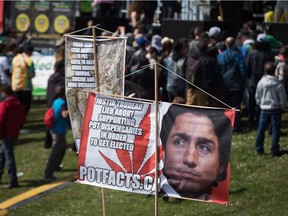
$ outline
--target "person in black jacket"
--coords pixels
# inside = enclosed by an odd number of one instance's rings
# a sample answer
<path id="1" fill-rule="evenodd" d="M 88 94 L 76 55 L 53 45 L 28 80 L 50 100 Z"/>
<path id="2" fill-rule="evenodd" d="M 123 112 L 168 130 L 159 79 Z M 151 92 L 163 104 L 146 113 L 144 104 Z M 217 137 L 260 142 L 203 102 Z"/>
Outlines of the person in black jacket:
<path id="1" fill-rule="evenodd" d="M 217 106 L 217 102 L 205 92 L 211 94 L 216 97 L 220 97 L 219 88 L 220 83 L 219 79 L 221 78 L 218 64 L 215 58 L 213 58 L 209 52 L 207 40 L 200 39 L 196 50 L 191 57 L 188 62 L 188 69 L 186 73 L 186 80 L 193 83 L 195 86 L 188 85 L 186 92 L 186 104 L 194 105 L 209 106 Z M 199 90 L 199 88 L 203 90 Z M 198 88 L 194 87 L 197 86 Z"/>
<path id="2" fill-rule="evenodd" d="M 64 86 L 65 88 L 65 66 L 64 61 L 57 61 L 54 66 L 54 73 L 49 77 L 48 82 L 46 94 L 47 96 L 47 106 L 49 109 L 52 105 L 53 100 L 55 96 L 55 90 L 57 86 Z M 44 148 L 50 148 L 52 144 L 52 138 L 48 128 L 47 127 L 45 140 L 44 144 Z"/>
<path id="3" fill-rule="evenodd" d="M 257 84 L 264 74 L 264 66 L 266 62 L 275 60 L 274 59 L 274 57 L 270 49 L 270 47 L 269 42 L 265 39 L 260 38 L 262 37 L 258 37 L 254 48 L 251 52 L 249 52 L 247 59 L 247 74 L 249 81 L 249 107 L 248 105 L 249 114 L 248 112 L 249 124 L 250 128 L 253 129 L 257 127 L 257 125 L 259 118 L 260 111 L 256 104 L 255 97 Z"/>

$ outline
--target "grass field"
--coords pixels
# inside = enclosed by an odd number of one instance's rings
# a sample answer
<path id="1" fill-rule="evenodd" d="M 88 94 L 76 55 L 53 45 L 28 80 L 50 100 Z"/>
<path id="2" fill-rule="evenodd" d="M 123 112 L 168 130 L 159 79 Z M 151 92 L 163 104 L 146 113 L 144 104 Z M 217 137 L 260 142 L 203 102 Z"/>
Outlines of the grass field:
<path id="1" fill-rule="evenodd" d="M 159 198 L 159 204 L 158 215 L 165 216 L 211 215 L 260 216 L 288 216 L 288 156 L 277 158 L 270 157 L 269 154 L 262 156 L 257 156 L 254 147 L 254 143 L 256 131 L 235 135 L 233 137 L 231 157 L 231 172 L 230 201 L 231 205 L 227 206 L 185 200 L 181 203 L 177 203 L 171 198 L 168 203 Z M 10 198 L 36 187 L 44 184 L 43 178 L 44 174 L 45 163 L 50 153 L 50 149 L 44 149 L 43 145 L 45 133 L 45 129 L 43 123 L 43 116 L 46 109 L 44 103 L 34 102 L 27 121 L 24 127 L 32 131 L 28 134 L 21 134 L 15 148 L 17 170 L 25 174 L 19 178 L 20 187 L 15 189 L 0 189 L 0 203 Z M 24 204 L 15 209 L 9 210 L 7 215 L 30 216 L 41 216 L 102 215 L 102 209 L 101 188 L 73 183 L 66 187 Z M 106 216 L 111 216 L 154 216 L 154 197 L 147 198 L 146 196 L 137 194 L 105 189 Z M 77 156 L 74 151 L 67 150 L 63 163 L 64 170 L 55 174 L 58 178 L 63 178 L 67 176 L 75 174 L 77 166 Z M 288 150 L 288 137 L 284 135 L 281 139 L 281 149 Z M 286 113 L 283 118 L 282 131 L 288 132 L 288 114 Z M 271 137 L 266 134 L 265 149 L 269 153 Z M 70 130 L 67 136 L 68 144 L 71 145 L 73 138 Z M 7 170 L 1 182 L 7 183 Z M 244 128 L 246 124 L 244 117 L 243 122 Z"/>

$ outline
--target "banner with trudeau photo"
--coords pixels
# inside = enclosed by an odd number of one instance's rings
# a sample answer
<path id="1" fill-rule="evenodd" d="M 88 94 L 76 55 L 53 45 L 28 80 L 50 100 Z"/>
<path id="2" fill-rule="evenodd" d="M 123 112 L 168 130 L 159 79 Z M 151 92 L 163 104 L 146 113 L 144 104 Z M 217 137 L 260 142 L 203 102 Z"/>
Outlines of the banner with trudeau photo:
<path id="1" fill-rule="evenodd" d="M 198 108 L 161 102 L 159 106 L 159 134 L 155 136 L 155 111 L 155 104 L 132 100 L 120 99 L 93 93 L 89 93 L 83 125 L 80 149 L 78 157 L 78 182 L 91 185 L 131 192 L 146 194 L 155 194 L 155 173 L 157 167 L 158 173 L 158 183 L 159 195 L 180 198 L 227 204 L 229 196 L 230 166 L 230 153 L 232 133 L 235 112 L 231 109 L 214 109 Z M 158 137 L 159 143 L 157 164 L 156 159 L 155 137 Z"/>

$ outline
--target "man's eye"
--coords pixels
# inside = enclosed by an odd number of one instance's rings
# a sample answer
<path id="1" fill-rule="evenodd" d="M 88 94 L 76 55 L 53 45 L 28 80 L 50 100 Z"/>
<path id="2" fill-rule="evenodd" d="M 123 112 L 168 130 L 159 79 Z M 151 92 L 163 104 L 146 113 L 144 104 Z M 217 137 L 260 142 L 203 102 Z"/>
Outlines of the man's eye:
<path id="1" fill-rule="evenodd" d="M 183 139 L 175 139 L 174 142 L 173 142 L 176 147 L 184 147 L 186 143 L 185 142 Z"/>
<path id="2" fill-rule="evenodd" d="M 211 148 L 210 150 L 209 146 L 202 144 L 198 146 L 199 151 L 202 153 L 207 154 L 211 152 Z"/>

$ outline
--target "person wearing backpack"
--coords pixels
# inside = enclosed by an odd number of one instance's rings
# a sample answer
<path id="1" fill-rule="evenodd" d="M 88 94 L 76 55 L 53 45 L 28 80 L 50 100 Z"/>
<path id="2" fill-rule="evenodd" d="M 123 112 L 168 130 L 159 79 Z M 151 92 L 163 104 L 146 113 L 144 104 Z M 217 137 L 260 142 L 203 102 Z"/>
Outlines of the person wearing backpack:
<path id="1" fill-rule="evenodd" d="M 55 95 L 55 90 L 57 86 L 64 86 L 65 88 L 65 64 L 63 60 L 55 62 L 54 67 L 54 72 L 49 78 L 47 84 L 47 89 L 46 93 L 47 97 L 47 106 L 49 109 L 52 105 Z M 45 140 L 43 146 L 45 148 L 50 148 L 52 144 L 52 139 L 49 128 L 46 129 L 46 133 Z"/>
<path id="2" fill-rule="evenodd" d="M 54 113 L 54 119 L 55 125 L 54 127 L 50 129 L 50 131 L 52 138 L 52 147 L 51 151 L 45 170 L 45 181 L 50 182 L 56 180 L 57 178 L 53 175 L 54 173 L 60 165 L 65 154 L 66 150 L 66 134 L 67 130 L 68 118 L 69 114 L 66 101 L 65 98 L 65 87 L 63 86 L 57 86 L 55 90 L 55 98 L 52 104 L 52 106 Z"/>
<path id="3" fill-rule="evenodd" d="M 217 60 L 220 67 L 221 75 L 222 73 L 223 84 L 222 97 L 222 101 L 230 106 L 235 108 L 240 109 L 242 101 L 244 89 L 245 89 L 245 84 L 247 76 L 246 66 L 242 52 L 238 51 L 235 45 L 235 40 L 233 37 L 229 37 L 225 40 L 225 44 L 227 49 L 217 56 Z M 242 128 L 241 127 L 240 116 L 239 112 L 236 112 L 235 121 L 235 132 L 241 132 Z"/>
<path id="4" fill-rule="evenodd" d="M 208 48 L 208 44 L 206 40 L 200 39 L 197 46 L 197 50 L 193 53 L 192 58 L 188 60 L 188 68 L 186 74 L 186 80 L 193 83 L 195 86 L 188 84 L 186 92 L 186 104 L 192 105 L 209 106 L 217 106 L 217 102 L 213 98 L 206 93 L 208 93 L 216 97 L 220 96 L 219 95 L 219 85 L 220 73 L 218 64 L 215 58 L 210 56 Z M 197 86 L 198 88 L 194 87 Z"/>
<path id="5" fill-rule="evenodd" d="M 2 140 L 2 144 L 0 144 L 0 181 L 1 183 L 1 178 L 3 174 L 3 170 L 6 163 L 8 169 L 9 181 L 8 185 L 5 187 L 8 189 L 14 188 L 19 186 L 18 182 L 14 152 L 14 144 L 17 140 L 20 132 L 20 129 L 25 120 L 26 115 L 25 108 L 17 98 L 13 96 L 13 92 L 10 86 L 6 84 L 6 85 L 1 86 L 1 94 L 3 99 L 0 103 L 0 139 Z"/>

